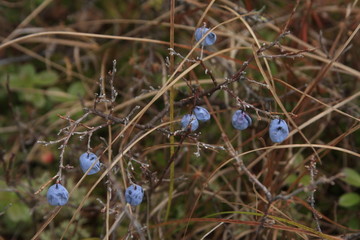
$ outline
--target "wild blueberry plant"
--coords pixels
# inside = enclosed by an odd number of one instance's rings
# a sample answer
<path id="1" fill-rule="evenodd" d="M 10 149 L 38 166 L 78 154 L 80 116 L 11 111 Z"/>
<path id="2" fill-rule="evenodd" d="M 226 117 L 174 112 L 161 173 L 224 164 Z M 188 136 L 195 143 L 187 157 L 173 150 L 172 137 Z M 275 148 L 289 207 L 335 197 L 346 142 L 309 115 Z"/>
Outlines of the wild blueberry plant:
<path id="1" fill-rule="evenodd" d="M 131 162 L 138 162 L 147 181 L 151 185 L 149 192 L 150 196 L 162 184 L 171 163 L 175 161 L 184 140 L 194 141 L 198 147 L 215 149 L 216 146 L 199 142 L 200 136 L 195 133 L 199 126 L 199 122 L 210 121 L 211 115 L 207 109 L 197 105 L 208 103 L 208 99 L 217 92 L 225 92 L 231 96 L 237 109 L 242 108 L 234 113 L 231 119 L 231 123 L 235 129 L 244 130 L 251 126 L 253 122 L 249 114 L 252 111 L 260 118 L 272 119 L 269 130 L 270 139 L 274 142 L 279 143 L 285 140 L 289 134 L 288 126 L 284 120 L 276 119 L 272 112 L 258 108 L 239 97 L 231 87 L 234 82 L 244 84 L 244 82 L 254 83 L 264 87 L 269 86 L 248 78 L 245 71 L 255 58 L 264 57 L 264 53 L 275 46 L 280 46 L 280 41 L 289 33 L 284 31 L 277 39 L 268 44 L 264 44 L 255 51 L 253 56 L 249 57 L 240 67 L 237 71 L 220 83 L 216 77 L 206 65 L 202 57 L 194 59 L 186 59 L 172 49 L 170 53 L 180 57 L 186 62 L 199 64 L 211 79 L 214 85 L 208 89 L 194 89 L 189 80 L 184 78 L 192 93 L 173 104 L 180 109 L 191 103 L 194 110 L 189 114 L 185 114 L 181 120 L 181 130 L 171 131 L 161 120 L 170 110 L 169 104 L 165 105 L 164 109 L 145 124 L 138 123 L 142 113 L 131 119 L 131 117 L 138 108 L 133 108 L 126 117 L 120 117 L 115 114 L 116 97 L 118 93 L 114 86 L 114 80 L 116 72 L 116 61 L 113 62 L 113 68 L 110 74 L 110 87 L 106 91 L 105 87 L 100 87 L 100 93 L 95 96 L 93 107 L 84 107 L 84 115 L 76 120 L 67 117 L 63 117 L 69 124 L 59 131 L 63 136 L 58 140 L 41 143 L 48 144 L 61 144 L 60 149 L 59 170 L 57 176 L 59 182 L 63 180 L 62 170 L 67 168 L 64 164 L 64 153 L 71 137 L 75 135 L 79 136 L 81 140 L 87 137 L 87 151 L 80 156 L 80 167 L 84 173 L 90 169 L 88 175 L 94 174 L 100 171 L 101 166 L 99 159 L 103 153 L 98 156 L 92 153 L 91 142 L 93 133 L 103 128 L 120 125 L 124 128 L 118 136 L 123 138 L 125 132 L 131 127 L 139 131 L 132 140 L 119 151 L 116 161 L 105 166 L 107 175 L 107 188 L 118 190 L 120 200 L 134 206 L 140 205 L 144 196 L 144 190 L 140 185 L 132 184 L 125 191 L 124 195 L 113 178 L 112 169 L 116 173 L 120 170 L 115 168 L 120 162 L 120 169 L 123 180 L 122 186 L 127 186 L 126 182 L 132 183 L 134 169 Z M 172 136 L 179 136 L 180 140 L 177 149 L 166 164 L 161 175 L 153 174 L 147 165 L 138 160 L 133 161 L 133 156 L 128 157 L 131 147 L 145 136 L 149 131 L 155 131 L 167 137 Z M 281 195 L 274 196 L 266 186 L 262 183 L 247 168 L 228 139 L 224 138 L 226 148 L 231 157 L 235 159 L 238 171 L 246 174 L 256 186 L 264 192 L 266 197 L 268 210 L 273 202 L 280 199 L 287 199 L 291 194 L 285 196 Z M 58 182 L 49 188 L 47 196 L 50 205 L 65 205 L 69 198 L 67 190 Z M 195 40 L 199 41 L 207 34 L 200 44 L 202 48 L 216 43 L 216 35 L 204 26 L 195 30 Z M 90 115 L 102 118 L 104 123 L 96 126 L 87 126 L 84 122 Z M 141 229 L 132 214 L 123 205 L 122 209 L 137 227 L 137 231 L 141 234 Z M 124 158 L 128 158 L 128 170 L 121 166 Z M 109 112 L 98 106 L 103 103 L 109 110 Z M 100 77 L 99 86 L 104 86 L 104 79 Z M 208 108 L 213 115 L 214 113 L 211 104 L 207 104 Z M 108 144 L 106 151 L 110 148 L 112 144 Z"/>

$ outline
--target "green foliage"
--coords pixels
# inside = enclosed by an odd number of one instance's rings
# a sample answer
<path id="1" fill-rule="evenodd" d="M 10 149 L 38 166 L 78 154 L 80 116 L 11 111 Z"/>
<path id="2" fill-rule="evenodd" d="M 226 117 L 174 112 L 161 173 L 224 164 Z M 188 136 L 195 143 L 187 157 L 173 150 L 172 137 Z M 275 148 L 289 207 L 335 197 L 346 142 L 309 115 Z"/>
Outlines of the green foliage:
<path id="1" fill-rule="evenodd" d="M 39 72 L 36 72 L 34 65 L 30 64 L 26 64 L 19 67 L 16 72 L 10 73 L 9 77 L 10 81 L 10 87 L 13 88 L 22 88 L 43 87 L 47 87 L 55 84 L 58 80 L 58 75 L 54 72 L 50 70 L 48 72 L 47 70 Z"/>
<path id="2" fill-rule="evenodd" d="M 68 94 L 70 94 L 72 96 L 77 97 L 81 97 L 85 95 L 85 90 L 82 83 L 77 81 L 78 82 L 73 82 L 69 87 L 67 90 Z"/>
<path id="3" fill-rule="evenodd" d="M 13 190 L 6 185 L 4 181 L 0 180 L 0 188 L 3 189 L 8 189 L 8 191 L 5 191 L 1 192 L 0 197 L 0 211 L 4 211 L 5 213 L 5 218 L 6 218 L 8 222 L 10 228 L 10 225 L 15 226 L 16 224 L 14 223 L 25 222 L 30 222 L 30 216 L 31 216 L 29 207 L 22 202 L 22 201 L 16 193 L 15 190 Z"/>
<path id="4" fill-rule="evenodd" d="M 22 221 L 29 222 L 30 220 L 30 209 L 25 204 L 21 202 L 16 202 L 18 203 L 13 203 L 6 212 L 9 218 L 12 222 L 18 222 Z"/>
<path id="5" fill-rule="evenodd" d="M 344 181 L 351 185 L 356 187 L 360 187 L 360 174 L 356 171 L 353 169 L 349 168 L 345 168 L 343 171 L 343 172 L 345 176 Z"/>
<path id="6" fill-rule="evenodd" d="M 55 225 L 57 226 L 52 229 L 50 227 L 50 229 L 43 232 L 40 237 L 41 240 L 50 240 L 54 239 L 54 236 L 56 237 L 55 239 L 60 239 L 60 238 L 64 232 L 67 226 L 69 221 L 64 220 L 60 223 Z M 80 218 L 77 222 L 77 224 L 71 224 L 68 230 L 68 233 L 71 233 L 71 239 L 76 239 L 89 238 L 90 236 L 89 231 L 83 228 L 77 226 L 81 226 L 84 225 L 86 221 L 84 218 Z M 67 235 L 66 239 L 70 239 L 70 235 Z"/>
<path id="7" fill-rule="evenodd" d="M 286 178 L 285 182 L 290 185 L 291 184 L 295 182 L 298 178 L 299 177 L 295 174 L 291 174 Z M 305 176 L 301 177 L 300 182 L 302 185 L 307 186 L 310 184 L 311 179 L 309 175 L 303 175 Z"/>
<path id="8" fill-rule="evenodd" d="M 360 195 L 356 193 L 346 193 L 342 195 L 339 200 L 339 205 L 343 207 L 352 207 L 358 205 L 360 202 Z"/>
<path id="9" fill-rule="evenodd" d="M 10 89 L 18 93 L 20 101 L 30 102 L 37 108 L 44 108 L 47 104 L 48 101 L 55 102 L 61 102 L 74 101 L 81 97 L 85 96 L 85 90 L 82 83 L 78 81 L 73 82 L 68 86 L 66 91 L 63 90 L 61 85 L 59 81 L 59 76 L 55 71 L 49 70 L 41 71 L 37 72 L 33 64 L 24 64 L 10 71 L 9 76 L 8 75 Z M 2 77 L 2 83 L 8 77 L 4 75 Z"/>
<path id="10" fill-rule="evenodd" d="M 154 7 L 157 11 L 161 10 L 161 9 L 163 5 L 163 0 L 150 0 L 149 3 L 152 7 Z"/>
<path id="11" fill-rule="evenodd" d="M 353 218 L 349 219 L 348 224 L 349 228 L 356 229 L 360 229 L 360 221 L 358 217 L 351 217 Z"/>
<path id="12" fill-rule="evenodd" d="M 37 108 L 41 108 L 45 106 L 46 102 L 45 92 L 40 89 L 52 86 L 57 83 L 59 77 L 56 72 L 49 70 L 42 71 L 36 72 L 34 65 L 30 64 L 26 64 L 21 66 L 7 76 L 2 77 L 3 83 L 8 76 L 10 89 L 19 92 L 19 97 L 21 101 L 25 101 L 30 102 Z"/>

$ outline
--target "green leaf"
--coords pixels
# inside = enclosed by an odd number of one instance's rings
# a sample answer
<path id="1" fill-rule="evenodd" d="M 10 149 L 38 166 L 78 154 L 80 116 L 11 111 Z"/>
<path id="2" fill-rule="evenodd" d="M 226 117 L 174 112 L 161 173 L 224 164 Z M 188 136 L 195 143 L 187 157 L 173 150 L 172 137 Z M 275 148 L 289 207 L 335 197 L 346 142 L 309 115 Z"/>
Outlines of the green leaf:
<path id="1" fill-rule="evenodd" d="M 26 65 L 22 65 L 20 69 L 19 76 L 23 77 L 21 78 L 31 77 L 35 75 L 35 69 L 33 65 L 31 64 L 24 64 Z"/>
<path id="2" fill-rule="evenodd" d="M 347 226 L 350 228 L 355 229 L 359 229 L 360 227 L 360 220 L 356 217 L 352 217 L 354 218 L 349 219 Z"/>
<path id="3" fill-rule="evenodd" d="M 36 92 L 32 93 L 24 93 L 23 95 L 24 99 L 30 102 L 35 106 L 38 108 L 42 108 L 45 104 L 47 102 L 45 102 L 46 100 L 43 94 L 41 93 Z"/>
<path id="4" fill-rule="evenodd" d="M 25 221 L 29 221 L 30 219 L 30 209 L 24 204 L 20 202 L 16 203 L 15 203 L 10 207 L 9 208 L 6 213 L 10 220 L 11 220 L 14 222 Z"/>
<path id="5" fill-rule="evenodd" d="M 58 76 L 56 72 L 52 71 L 44 71 L 40 73 L 39 73 L 34 76 L 33 81 L 34 85 L 39 86 L 50 86 L 55 84 L 58 80 Z"/>
<path id="6" fill-rule="evenodd" d="M 294 174 L 290 174 L 285 180 L 285 182 L 288 186 L 289 185 L 295 182 L 297 178 L 298 177 Z"/>
<path id="7" fill-rule="evenodd" d="M 19 74 L 17 75 L 18 79 L 18 84 L 21 84 L 17 87 L 25 88 L 23 87 L 31 87 L 34 85 L 33 81 L 36 74 L 34 66 L 30 64 L 26 64 L 26 65 L 21 66 Z"/>
<path id="8" fill-rule="evenodd" d="M 295 166 L 301 165 L 299 164 L 303 163 L 304 159 L 304 158 L 302 154 L 297 154 L 295 155 L 295 159 L 293 163 Z"/>
<path id="9" fill-rule="evenodd" d="M 64 102 L 76 100 L 77 98 L 72 95 L 65 92 L 59 88 L 57 87 L 52 87 L 48 89 L 47 90 L 48 96 L 50 100 L 57 102 Z"/>
<path id="10" fill-rule="evenodd" d="M 0 193 L 0 211 L 2 211 L 10 205 L 8 204 L 12 204 L 13 202 L 18 200 L 18 198 L 15 192 L 11 191 L 4 191 Z M 0 181 L 0 186 L 3 190 L 4 189 L 8 188 L 4 181 Z"/>
<path id="11" fill-rule="evenodd" d="M 342 195 L 339 200 L 339 205 L 343 207 L 351 207 L 356 205 L 360 203 L 360 195 L 356 193 L 346 193 Z"/>
<path id="12" fill-rule="evenodd" d="M 344 181 L 351 185 L 355 186 L 356 187 L 360 187 L 360 174 L 356 171 L 350 168 L 345 168 L 343 171 L 345 177 Z"/>
<path id="13" fill-rule="evenodd" d="M 80 82 L 75 82 L 71 84 L 67 91 L 70 94 L 76 97 L 76 98 L 81 97 L 85 95 L 85 90 L 82 83 Z"/>
<path id="14" fill-rule="evenodd" d="M 305 175 L 301 178 L 300 183 L 301 183 L 305 186 L 307 186 L 311 183 L 311 179 L 309 175 Z"/>

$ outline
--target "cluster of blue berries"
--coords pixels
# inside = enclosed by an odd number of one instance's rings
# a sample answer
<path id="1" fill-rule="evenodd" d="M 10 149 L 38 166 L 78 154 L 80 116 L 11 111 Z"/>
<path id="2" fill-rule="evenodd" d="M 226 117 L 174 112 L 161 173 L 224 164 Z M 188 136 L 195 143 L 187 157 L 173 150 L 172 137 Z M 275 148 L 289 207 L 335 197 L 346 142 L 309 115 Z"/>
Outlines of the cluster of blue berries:
<path id="1" fill-rule="evenodd" d="M 185 114 L 181 120 L 181 125 L 183 130 L 189 130 L 192 132 L 197 130 L 199 126 L 199 122 L 204 122 L 209 121 L 211 117 L 209 112 L 204 108 L 199 106 L 195 106 L 192 113 L 193 114 Z M 57 206 L 61 206 L 67 203 L 69 198 L 69 194 L 66 188 L 59 183 L 56 183 L 49 188 L 47 194 L 47 199 L 50 205 Z M 285 121 L 281 119 L 273 119 L 270 123 L 269 134 L 271 140 L 276 143 L 280 143 L 288 137 L 289 131 L 288 127 Z M 86 173 L 93 164 L 93 166 L 87 175 L 97 174 L 101 168 L 101 164 L 97 156 L 93 153 L 89 152 L 85 152 L 79 157 L 80 166 L 83 172 Z M 125 191 L 125 198 L 126 202 L 133 206 L 137 206 L 143 201 L 144 191 L 140 185 L 132 184 Z M 235 129 L 240 130 L 244 130 L 252 125 L 252 119 L 247 113 L 242 110 L 236 110 L 232 117 L 232 124 Z M 195 30 L 195 40 L 198 42 L 207 34 L 204 40 L 200 43 L 202 47 L 213 45 L 217 39 L 216 34 L 212 32 L 208 33 L 209 29 L 210 28 L 202 27 Z"/>
<path id="2" fill-rule="evenodd" d="M 192 132 L 198 129 L 199 125 L 199 122 L 204 122 L 209 121 L 211 117 L 209 113 L 205 108 L 198 106 L 197 105 L 194 109 L 192 114 L 187 114 L 182 117 L 181 121 L 181 125 L 183 130 L 189 130 Z M 270 139 L 275 143 L 280 143 L 288 137 L 289 133 L 289 129 L 286 122 L 281 119 L 273 119 L 270 124 L 269 133 Z M 236 110 L 232 116 L 232 124 L 235 129 L 240 130 L 244 130 L 248 128 L 248 127 L 252 125 L 252 120 L 250 116 L 246 112 L 242 110 Z"/>
<path id="3" fill-rule="evenodd" d="M 55 206 L 60 206 L 64 205 L 68 202 L 69 196 L 69 194 L 67 190 L 64 186 L 59 183 L 56 183 L 49 188 L 47 194 L 47 199 L 49 204 Z M 88 170 L 95 161 L 97 161 L 95 164 L 88 173 L 87 175 L 90 175 L 95 174 L 100 171 L 101 167 L 101 163 L 99 162 L 98 158 L 95 154 L 90 152 L 86 152 L 81 155 L 79 159 L 80 165 L 81 168 L 84 173 Z"/>
<path id="4" fill-rule="evenodd" d="M 69 194 L 67 190 L 64 186 L 59 183 L 56 183 L 49 188 L 47 192 L 47 200 L 50 205 L 57 206 L 62 206 L 67 203 L 69 198 Z M 88 171 L 93 164 L 93 166 L 87 175 L 95 174 L 99 172 L 101 168 L 101 164 L 97 156 L 93 153 L 89 152 L 85 152 L 80 156 L 79 160 L 81 169 L 84 173 Z M 133 184 L 125 190 L 125 194 L 126 202 L 133 206 L 139 205 L 142 201 L 144 193 L 143 188 L 138 185 Z"/>
<path id="5" fill-rule="evenodd" d="M 194 109 L 192 114 L 185 114 L 181 120 L 181 125 L 183 130 L 187 130 L 188 129 L 192 132 L 196 130 L 199 126 L 199 121 L 201 122 L 205 122 L 209 120 L 210 120 L 211 117 L 209 112 L 205 108 L 198 106 L 197 105 Z"/>
<path id="6" fill-rule="evenodd" d="M 207 121 L 210 119 L 210 115 L 206 109 L 201 107 L 196 106 L 193 114 L 188 114 L 184 116 L 181 121 L 182 129 L 190 129 L 190 131 L 195 131 L 199 126 L 199 121 Z M 271 140 L 275 143 L 280 143 L 286 139 L 289 134 L 289 130 L 287 125 L 285 121 L 281 119 L 273 119 L 270 124 L 269 131 L 269 135 Z M 232 117 L 232 124 L 235 129 L 240 130 L 244 130 L 252 125 L 252 120 L 248 114 L 242 110 L 237 110 Z M 205 38 L 200 44 L 203 46 L 208 46 L 213 45 L 216 41 L 216 34 L 212 32 L 209 33 L 207 32 L 211 29 L 205 27 L 201 27 L 196 29 L 195 34 L 195 39 L 198 43 L 204 35 L 208 33 L 208 35 Z"/>
<path id="7" fill-rule="evenodd" d="M 269 136 L 272 142 L 276 143 L 280 143 L 282 142 L 288 137 L 289 133 L 289 129 L 287 124 L 284 120 L 280 119 L 273 119 L 270 123 L 269 132 Z M 238 110 L 233 114 L 232 119 L 232 124 L 234 128 L 239 130 L 243 130 L 247 128 L 252 124 L 252 120 L 248 114 L 242 110 Z"/>

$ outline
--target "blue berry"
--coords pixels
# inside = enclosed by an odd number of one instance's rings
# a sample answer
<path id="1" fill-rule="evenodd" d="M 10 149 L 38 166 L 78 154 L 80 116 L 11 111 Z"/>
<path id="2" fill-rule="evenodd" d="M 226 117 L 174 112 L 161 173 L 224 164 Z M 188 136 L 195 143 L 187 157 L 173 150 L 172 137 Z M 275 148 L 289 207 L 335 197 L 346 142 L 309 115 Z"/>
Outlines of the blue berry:
<path id="1" fill-rule="evenodd" d="M 190 128 L 190 131 L 194 131 L 199 127 L 199 123 L 195 115 L 193 114 L 188 114 L 184 115 L 181 121 L 182 129 L 186 129 Z"/>
<path id="2" fill-rule="evenodd" d="M 66 188 L 60 184 L 58 183 L 56 183 L 49 188 L 47 192 L 47 199 L 49 204 L 55 206 L 60 206 L 64 205 L 68 202 L 69 196 L 69 194 Z"/>
<path id="3" fill-rule="evenodd" d="M 198 106 L 197 105 L 194 109 L 194 115 L 196 116 L 197 120 L 201 122 L 205 122 L 209 120 L 210 120 L 211 117 L 209 112 L 205 108 Z"/>
<path id="4" fill-rule="evenodd" d="M 133 206 L 137 206 L 138 205 L 142 202 L 144 194 L 144 191 L 142 187 L 138 185 L 134 184 L 127 188 L 125 192 L 125 196 L 126 202 Z"/>
<path id="5" fill-rule="evenodd" d="M 270 124 L 269 131 L 269 135 L 272 142 L 276 143 L 280 143 L 286 139 L 288 137 L 289 133 L 289 129 L 287 124 L 284 120 L 280 119 L 273 119 Z"/>
<path id="6" fill-rule="evenodd" d="M 101 165 L 97 156 L 93 153 L 89 152 L 89 153 L 86 152 L 81 155 L 79 160 L 80 162 L 80 166 L 83 172 L 85 173 L 91 166 L 94 162 L 94 161 L 98 161 L 97 162 L 88 173 L 88 175 L 96 174 L 96 173 L 100 171 Z"/>
<path id="7" fill-rule="evenodd" d="M 205 46 L 209 46 L 214 44 L 216 42 L 216 38 L 217 38 L 215 33 L 211 32 L 206 37 L 201 43 L 201 45 Z M 202 28 L 197 28 L 195 32 L 195 40 L 198 42 L 209 30 L 209 28 L 201 27 Z"/>
<path id="8" fill-rule="evenodd" d="M 233 114 L 232 119 L 232 124 L 234 128 L 239 130 L 243 130 L 247 128 L 252 124 L 252 120 L 248 114 L 242 110 L 238 110 Z"/>

